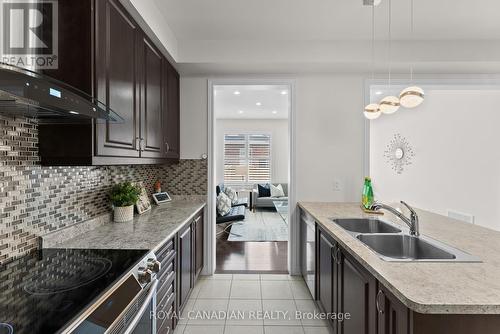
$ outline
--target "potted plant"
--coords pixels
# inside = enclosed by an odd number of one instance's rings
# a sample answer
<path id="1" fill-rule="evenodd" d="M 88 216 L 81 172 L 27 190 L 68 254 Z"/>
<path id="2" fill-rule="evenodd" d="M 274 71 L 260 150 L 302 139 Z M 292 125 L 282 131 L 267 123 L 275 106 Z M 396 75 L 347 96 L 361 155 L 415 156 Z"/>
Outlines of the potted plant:
<path id="1" fill-rule="evenodd" d="M 129 182 L 123 182 L 125 183 L 118 184 L 112 187 L 110 194 L 110 198 L 114 209 L 114 222 L 125 222 L 129 221 L 133 219 L 134 209 L 134 205 L 137 201 L 141 192 L 140 189 Z"/>

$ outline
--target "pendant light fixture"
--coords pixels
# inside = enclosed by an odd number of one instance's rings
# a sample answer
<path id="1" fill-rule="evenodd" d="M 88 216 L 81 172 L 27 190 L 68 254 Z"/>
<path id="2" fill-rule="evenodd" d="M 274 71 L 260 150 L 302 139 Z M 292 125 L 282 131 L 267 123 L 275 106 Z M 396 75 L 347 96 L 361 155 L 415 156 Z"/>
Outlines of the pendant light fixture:
<path id="1" fill-rule="evenodd" d="M 403 107 L 408 108 L 414 108 L 418 106 L 423 102 L 424 98 L 424 93 L 423 89 L 417 86 L 412 86 L 404 89 L 400 94 L 400 103 Z"/>
<path id="2" fill-rule="evenodd" d="M 392 114 L 396 112 L 399 108 L 400 106 L 400 102 L 398 97 L 394 96 L 386 96 L 381 100 L 379 104 L 380 106 L 380 111 L 385 114 Z"/>
<path id="3" fill-rule="evenodd" d="M 406 88 L 401 92 L 399 96 L 401 105 L 406 108 L 415 108 L 423 102 L 424 98 L 424 93 L 423 89 L 417 86 L 411 86 Z M 410 28 L 411 32 L 410 37 L 413 43 L 414 29 L 414 0 L 410 0 Z M 413 83 L 413 65 L 414 64 L 410 63 L 410 82 Z"/>
<path id="4" fill-rule="evenodd" d="M 371 120 L 376 119 L 381 115 L 379 104 L 375 103 L 371 103 L 364 107 L 364 115 L 367 119 Z M 371 5 L 372 7 L 372 37 L 371 46 L 372 76 L 372 80 L 374 80 L 375 62 L 374 57 L 375 57 L 374 53 L 375 29 L 375 12 L 374 10 L 376 5 L 374 1 Z"/>
<path id="5" fill-rule="evenodd" d="M 380 107 L 380 111 L 385 114 L 391 114 L 397 111 L 400 106 L 400 102 L 398 97 L 394 96 L 386 96 L 379 103 Z M 389 13 L 388 28 L 389 58 L 389 71 L 388 73 L 389 91 L 391 86 L 391 78 L 392 64 L 391 60 L 392 44 L 391 26 L 392 22 L 392 0 L 388 0 Z"/>
<path id="6" fill-rule="evenodd" d="M 371 103 L 366 106 L 365 107 L 364 111 L 364 115 L 367 119 L 371 120 L 376 119 L 381 115 L 379 104 L 375 103 Z"/>

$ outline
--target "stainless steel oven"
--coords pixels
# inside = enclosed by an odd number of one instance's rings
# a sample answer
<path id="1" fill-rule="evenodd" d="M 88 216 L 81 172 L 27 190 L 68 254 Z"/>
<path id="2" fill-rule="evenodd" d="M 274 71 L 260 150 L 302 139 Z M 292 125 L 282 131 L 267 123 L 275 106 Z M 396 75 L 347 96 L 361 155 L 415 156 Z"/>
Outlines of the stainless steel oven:
<path id="1" fill-rule="evenodd" d="M 156 334 L 156 296 L 157 290 L 156 288 L 159 281 L 155 280 L 150 290 L 142 303 L 142 307 L 135 314 L 135 316 L 132 320 L 128 325 L 124 333 L 128 334 L 129 333 L 136 334 L 151 333 Z M 124 317 L 122 322 L 126 322 L 126 317 Z"/>
<path id="2" fill-rule="evenodd" d="M 94 303 L 90 306 L 60 333 L 83 334 L 156 334 L 156 293 L 158 282 L 155 274 L 160 270 L 160 265 L 153 253 L 150 253 L 126 274 Z"/>

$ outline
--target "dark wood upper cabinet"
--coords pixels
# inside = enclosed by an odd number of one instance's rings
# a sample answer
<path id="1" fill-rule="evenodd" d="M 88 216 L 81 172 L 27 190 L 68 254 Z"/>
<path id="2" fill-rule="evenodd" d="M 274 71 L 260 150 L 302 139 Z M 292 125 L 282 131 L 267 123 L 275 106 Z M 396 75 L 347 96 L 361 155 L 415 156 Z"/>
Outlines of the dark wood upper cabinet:
<path id="1" fill-rule="evenodd" d="M 115 0 L 97 1 L 96 40 L 96 92 L 97 99 L 119 113 L 125 121 L 120 123 L 96 122 L 96 154 L 104 156 L 140 157 L 139 139 L 139 116 L 137 69 L 138 28 L 130 17 Z"/>
<path id="2" fill-rule="evenodd" d="M 164 104 L 166 107 L 166 111 L 164 114 L 164 126 L 166 157 L 173 159 L 179 159 L 180 155 L 180 96 L 179 75 L 173 66 L 169 63 L 165 61 L 164 72 L 165 83 L 164 98 Z"/>
<path id="3" fill-rule="evenodd" d="M 118 0 L 80 0 L 76 6 L 74 0 L 59 0 L 59 69 L 43 71 L 47 75 L 51 76 L 76 87 L 94 96 L 123 118 L 124 122 L 112 123 L 103 120 L 82 122 L 78 124 L 45 124 L 39 126 L 39 152 L 42 165 L 105 165 L 128 164 L 154 164 L 165 163 L 179 159 L 179 125 L 180 116 L 179 75 L 175 69 L 146 35 Z"/>
<path id="4" fill-rule="evenodd" d="M 90 0 L 57 0 L 58 26 L 58 65 L 57 69 L 48 69 L 38 70 L 43 74 L 64 82 L 84 92 L 89 95 L 93 95 L 93 66 L 94 56 L 92 47 L 94 32 L 94 1 Z"/>
<path id="5" fill-rule="evenodd" d="M 163 88 L 162 63 L 163 56 L 159 52 L 146 36 L 142 36 L 140 43 L 138 62 L 140 65 L 140 98 L 141 102 L 140 117 L 141 129 L 140 134 L 141 152 L 141 156 L 146 157 L 163 157 L 165 153 L 163 141 L 164 140 L 162 118 L 164 110 L 162 102 Z"/>

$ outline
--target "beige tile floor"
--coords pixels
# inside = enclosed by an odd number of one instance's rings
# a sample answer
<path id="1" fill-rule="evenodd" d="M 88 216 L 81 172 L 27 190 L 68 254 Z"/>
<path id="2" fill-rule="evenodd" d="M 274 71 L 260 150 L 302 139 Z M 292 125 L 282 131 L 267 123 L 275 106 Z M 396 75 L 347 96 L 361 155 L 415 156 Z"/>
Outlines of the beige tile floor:
<path id="1" fill-rule="evenodd" d="M 308 312 L 319 312 L 304 282 L 300 276 L 261 274 L 217 274 L 217 275 L 201 277 L 190 296 L 174 334 L 328 334 L 329 332 L 326 322 L 322 320 L 306 319 L 296 319 L 295 311 Z M 223 311 L 227 315 L 236 315 L 238 311 L 244 317 L 223 317 L 223 319 L 201 318 L 192 315 L 198 315 L 205 311 Z M 279 312 L 288 312 L 286 316 L 281 315 L 276 319 L 264 319 L 248 316 L 257 312 L 264 312 L 268 311 Z"/>

